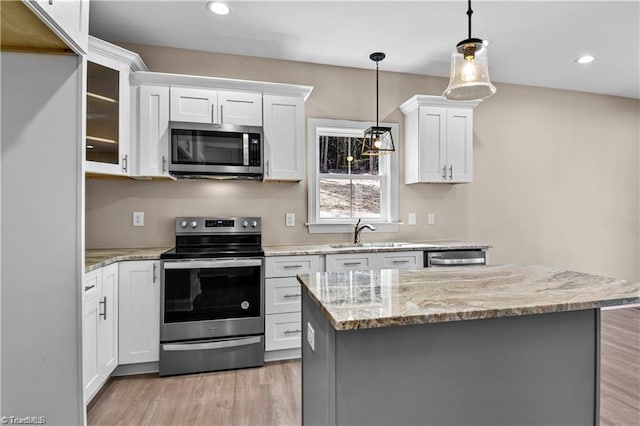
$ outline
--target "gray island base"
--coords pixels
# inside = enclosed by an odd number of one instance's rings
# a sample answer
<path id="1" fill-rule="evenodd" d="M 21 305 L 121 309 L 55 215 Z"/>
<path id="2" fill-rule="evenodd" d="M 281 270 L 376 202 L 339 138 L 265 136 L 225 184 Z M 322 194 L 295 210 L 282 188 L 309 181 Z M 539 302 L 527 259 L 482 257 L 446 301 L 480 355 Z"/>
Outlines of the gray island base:
<path id="1" fill-rule="evenodd" d="M 542 267 L 501 266 L 482 268 L 446 268 L 435 270 L 398 271 L 394 270 L 321 273 L 299 277 L 303 290 L 302 306 L 303 344 L 302 355 L 303 425 L 597 425 L 599 421 L 599 377 L 600 307 L 639 302 L 639 284 Z"/>

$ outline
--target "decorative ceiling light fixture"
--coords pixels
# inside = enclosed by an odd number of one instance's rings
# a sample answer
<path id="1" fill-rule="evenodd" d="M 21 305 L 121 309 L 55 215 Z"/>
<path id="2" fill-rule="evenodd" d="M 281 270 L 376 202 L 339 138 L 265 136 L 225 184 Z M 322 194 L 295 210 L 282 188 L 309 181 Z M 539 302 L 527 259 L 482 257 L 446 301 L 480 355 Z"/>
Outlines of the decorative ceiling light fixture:
<path id="1" fill-rule="evenodd" d="M 468 16 L 468 38 L 459 42 L 454 50 L 452 54 L 450 80 L 449 84 L 443 95 L 446 98 L 452 100 L 479 100 L 484 99 L 495 94 L 496 90 L 495 86 L 490 82 L 488 68 L 487 48 L 481 39 L 471 37 L 471 23 L 473 11 L 471 8 L 471 0 L 468 0 L 468 9 L 466 13 Z"/>
<path id="2" fill-rule="evenodd" d="M 212 1 L 208 3 L 207 4 L 207 8 L 213 13 L 219 15 L 227 15 L 230 11 L 228 6 L 224 3 L 217 1 Z"/>
<path id="3" fill-rule="evenodd" d="M 395 149 L 393 138 L 391 132 L 391 127 L 383 127 L 379 126 L 379 101 L 378 95 L 379 77 L 378 79 L 379 71 L 378 63 L 385 58 L 385 54 L 381 52 L 375 52 L 370 55 L 370 59 L 376 62 L 376 126 L 373 126 L 365 130 L 363 144 L 362 155 L 381 155 L 393 152 Z"/>

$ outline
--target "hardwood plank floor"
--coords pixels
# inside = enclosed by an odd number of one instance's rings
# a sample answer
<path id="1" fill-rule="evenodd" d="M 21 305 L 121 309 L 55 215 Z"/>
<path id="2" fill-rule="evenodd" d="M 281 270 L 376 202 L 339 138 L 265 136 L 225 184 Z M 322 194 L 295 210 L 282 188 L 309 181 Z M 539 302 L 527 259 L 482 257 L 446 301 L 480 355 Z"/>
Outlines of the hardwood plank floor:
<path id="1" fill-rule="evenodd" d="M 88 412 L 88 425 L 222 425 L 226 426 L 247 425 L 301 425 L 301 365 L 298 360 L 266 363 L 262 368 L 247 369 L 161 378 L 154 374 L 112 378 L 90 405 Z M 601 320 L 601 426 L 625 426 L 640 425 L 640 308 L 621 309 L 602 311 Z"/>

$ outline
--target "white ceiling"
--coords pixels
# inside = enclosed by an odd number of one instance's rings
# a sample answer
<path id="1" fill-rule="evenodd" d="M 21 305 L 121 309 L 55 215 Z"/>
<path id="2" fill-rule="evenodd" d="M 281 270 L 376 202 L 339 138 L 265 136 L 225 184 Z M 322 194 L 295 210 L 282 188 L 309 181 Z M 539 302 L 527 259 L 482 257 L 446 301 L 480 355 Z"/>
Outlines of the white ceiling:
<path id="1" fill-rule="evenodd" d="M 90 4 L 90 34 L 112 42 L 127 42 L 371 69 L 376 65 L 368 59 L 371 52 L 384 51 L 388 57 L 380 63 L 380 71 L 392 71 L 448 77 L 450 54 L 456 43 L 467 36 L 466 1 L 228 1 L 232 13 L 225 16 L 213 15 L 205 9 L 206 0 L 146 1 L 92 0 Z M 472 36 L 488 40 L 491 81 L 584 91 L 635 98 L 640 98 L 640 0 L 614 1 L 500 1 L 474 0 L 472 6 L 474 11 Z M 573 61 L 583 53 L 591 53 L 596 59 L 593 63 L 580 66 Z"/>

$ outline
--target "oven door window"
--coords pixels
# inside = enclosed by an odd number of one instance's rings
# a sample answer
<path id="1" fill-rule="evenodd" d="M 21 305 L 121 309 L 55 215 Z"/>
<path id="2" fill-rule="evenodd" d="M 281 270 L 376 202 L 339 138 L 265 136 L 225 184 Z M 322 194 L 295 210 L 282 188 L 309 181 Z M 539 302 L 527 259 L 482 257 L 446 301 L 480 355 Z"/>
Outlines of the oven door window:
<path id="1" fill-rule="evenodd" d="M 189 130 L 180 130 L 174 129 L 172 132 L 172 163 L 177 164 L 212 165 L 218 165 L 241 166 L 244 164 L 244 150 L 243 133 Z"/>
<path id="2" fill-rule="evenodd" d="M 165 323 L 256 317 L 261 316 L 261 266 L 241 267 L 207 268 L 173 269 L 165 269 L 164 316 Z"/>

